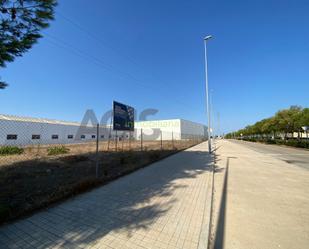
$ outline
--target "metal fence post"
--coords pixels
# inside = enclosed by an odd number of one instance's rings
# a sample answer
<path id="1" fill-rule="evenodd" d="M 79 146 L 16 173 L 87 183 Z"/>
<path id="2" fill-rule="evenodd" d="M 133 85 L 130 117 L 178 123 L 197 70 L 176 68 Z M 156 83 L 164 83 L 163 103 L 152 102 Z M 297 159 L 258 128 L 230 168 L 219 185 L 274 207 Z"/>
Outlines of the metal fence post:
<path id="1" fill-rule="evenodd" d="M 99 124 L 97 124 L 96 144 L 96 178 L 98 178 L 98 173 L 99 157 Z"/>
<path id="2" fill-rule="evenodd" d="M 129 131 L 129 150 L 131 150 L 131 131 Z"/>
<path id="3" fill-rule="evenodd" d="M 107 151 L 109 151 L 110 143 L 110 137 L 111 135 L 109 133 L 108 138 Z"/>
<path id="4" fill-rule="evenodd" d="M 115 150 L 118 151 L 118 140 L 117 129 L 116 132 L 115 139 L 116 137 L 115 146 Z"/>
<path id="5" fill-rule="evenodd" d="M 173 130 L 172 133 L 172 144 L 173 150 L 175 148 L 174 145 L 174 139 Z"/>
<path id="6" fill-rule="evenodd" d="M 162 130 L 160 130 L 161 134 L 160 138 L 161 142 L 160 140 L 161 144 L 161 150 L 163 150 L 163 141 L 162 134 Z"/>
<path id="7" fill-rule="evenodd" d="M 125 136 L 123 131 L 122 136 L 122 152 L 124 149 L 124 144 Z"/>
<path id="8" fill-rule="evenodd" d="M 141 127 L 141 151 L 143 151 L 143 130 Z"/>

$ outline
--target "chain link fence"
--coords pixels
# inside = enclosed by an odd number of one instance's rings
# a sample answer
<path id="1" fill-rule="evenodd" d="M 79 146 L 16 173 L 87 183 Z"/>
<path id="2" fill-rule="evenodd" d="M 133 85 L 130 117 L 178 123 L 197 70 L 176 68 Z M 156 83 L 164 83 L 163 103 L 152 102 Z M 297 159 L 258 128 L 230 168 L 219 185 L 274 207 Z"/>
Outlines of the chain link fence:
<path id="1" fill-rule="evenodd" d="M 7 121 L 0 118 L 0 223 L 27 213 L 78 193 L 80 193 L 129 173 L 181 150 L 185 149 L 199 143 L 204 140 L 204 136 L 195 134 L 183 134 L 178 130 L 144 129 L 140 128 L 133 131 L 114 131 L 108 126 L 82 126 L 73 123 L 69 125 L 55 122 L 51 123 L 37 122 Z"/>
<path id="2" fill-rule="evenodd" d="M 183 134 L 177 131 L 165 131 L 160 129 L 140 128 L 133 131 L 113 131 L 112 127 L 102 126 L 86 126 L 55 124 L 51 124 L 35 122 L 28 123 L 24 122 L 12 122 L 4 125 L 2 120 L 1 126 L 0 139 L 0 165 L 6 165 L 29 160 L 46 160 L 58 158 L 66 156 L 76 156 L 87 155 L 90 159 L 102 152 L 148 151 L 178 150 L 182 150 L 200 142 L 206 138 L 201 134 Z"/>

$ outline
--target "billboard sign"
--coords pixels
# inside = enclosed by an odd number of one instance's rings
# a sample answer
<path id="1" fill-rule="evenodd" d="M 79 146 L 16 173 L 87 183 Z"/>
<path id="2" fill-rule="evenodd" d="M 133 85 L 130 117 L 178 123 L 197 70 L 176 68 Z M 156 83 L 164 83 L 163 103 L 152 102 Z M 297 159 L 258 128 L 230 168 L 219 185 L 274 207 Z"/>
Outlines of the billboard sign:
<path id="1" fill-rule="evenodd" d="M 123 131 L 134 131 L 134 108 L 124 104 L 114 101 L 113 104 L 113 128 L 114 130 Z"/>

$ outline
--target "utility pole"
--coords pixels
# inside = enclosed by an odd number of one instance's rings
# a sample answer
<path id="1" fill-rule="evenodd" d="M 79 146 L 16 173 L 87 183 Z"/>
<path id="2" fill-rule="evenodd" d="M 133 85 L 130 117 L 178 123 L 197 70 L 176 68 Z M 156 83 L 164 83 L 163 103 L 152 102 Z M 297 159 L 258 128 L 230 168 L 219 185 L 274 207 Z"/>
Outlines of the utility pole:
<path id="1" fill-rule="evenodd" d="M 219 137 L 221 136 L 220 131 L 220 114 L 218 111 L 217 116 L 218 128 L 217 133 Z"/>

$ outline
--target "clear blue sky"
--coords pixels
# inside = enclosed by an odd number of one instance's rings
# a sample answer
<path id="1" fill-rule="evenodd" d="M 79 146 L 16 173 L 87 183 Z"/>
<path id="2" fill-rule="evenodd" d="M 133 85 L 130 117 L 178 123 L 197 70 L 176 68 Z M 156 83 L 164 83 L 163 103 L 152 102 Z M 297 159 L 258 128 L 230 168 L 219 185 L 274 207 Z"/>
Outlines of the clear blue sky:
<path id="1" fill-rule="evenodd" d="M 193 0 L 189 1 L 169 0 L 152 1 L 148 0 L 80 0 L 68 1 L 60 0 L 56 10 L 55 20 L 48 29 L 44 30 L 44 37 L 28 52 L 0 71 L 1 78 L 10 83 L 10 87 L 0 93 L 0 113 L 59 119 L 73 121 L 80 121 L 86 109 L 93 109 L 98 117 L 111 108 L 113 99 L 132 105 L 140 111 L 146 108 L 157 108 L 160 112 L 151 119 L 181 118 L 206 123 L 205 104 L 203 37 L 207 34 L 212 34 L 215 38 L 209 42 L 209 83 L 213 93 L 213 103 L 215 116 L 220 112 L 221 130 L 225 132 L 237 129 L 273 114 L 278 110 L 293 105 L 309 106 L 309 1 L 278 1 L 267 0 L 253 1 L 223 1 Z"/>

